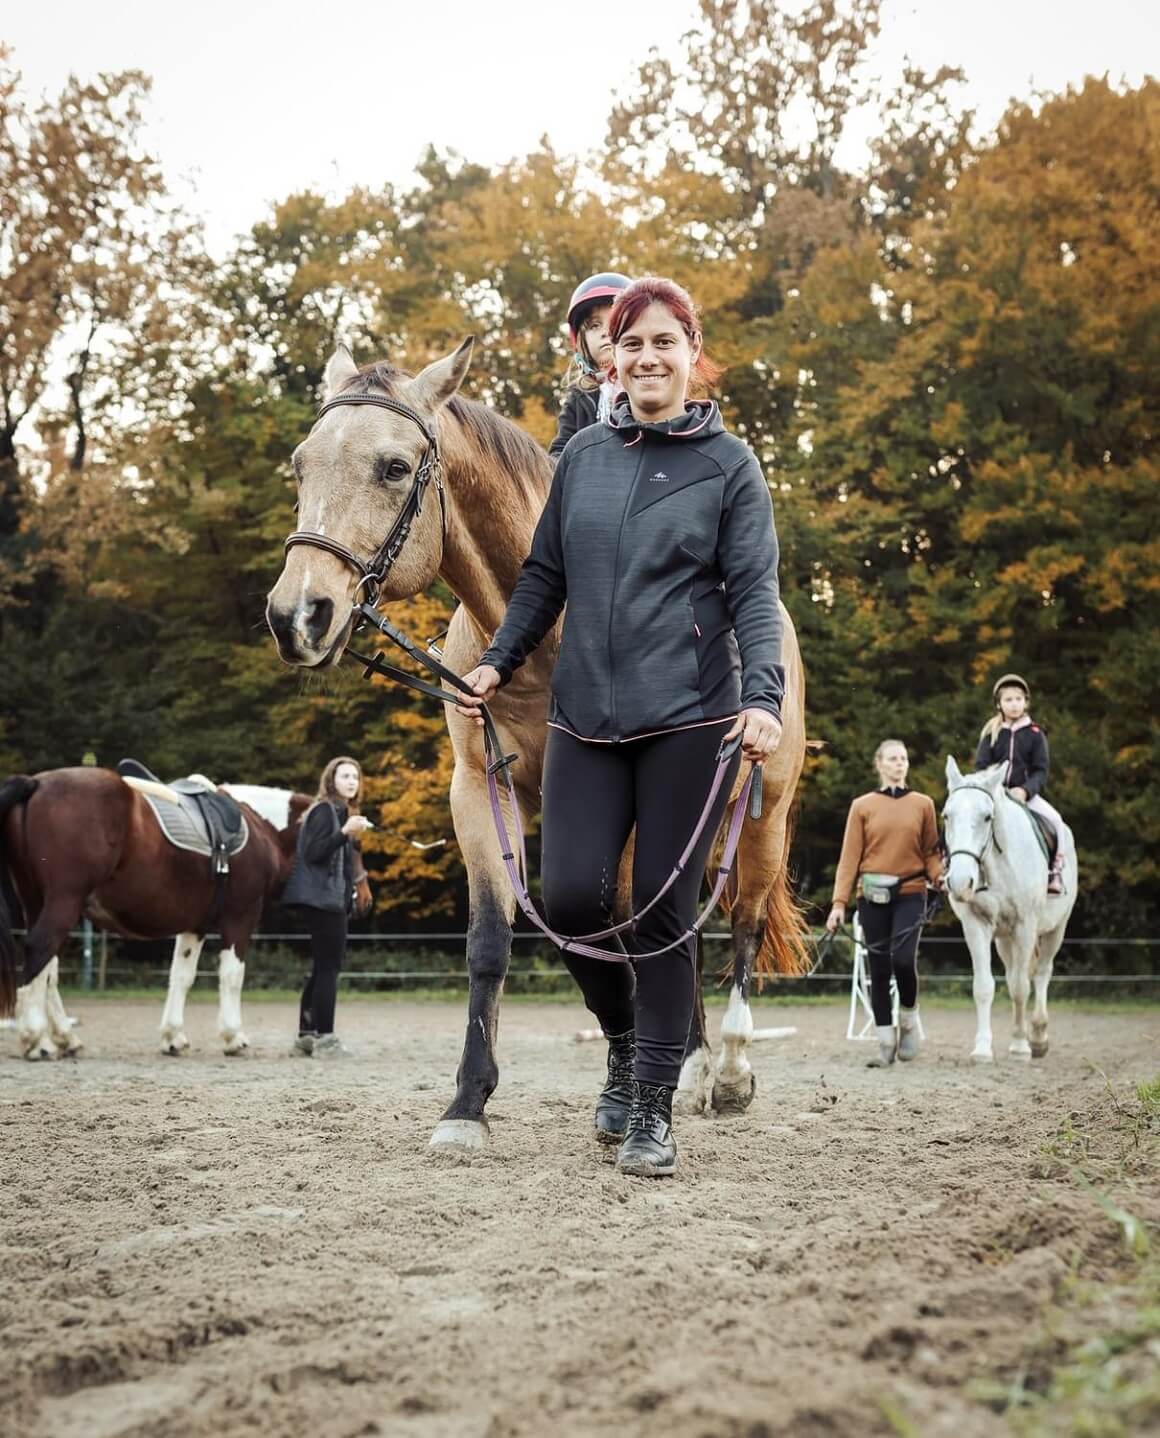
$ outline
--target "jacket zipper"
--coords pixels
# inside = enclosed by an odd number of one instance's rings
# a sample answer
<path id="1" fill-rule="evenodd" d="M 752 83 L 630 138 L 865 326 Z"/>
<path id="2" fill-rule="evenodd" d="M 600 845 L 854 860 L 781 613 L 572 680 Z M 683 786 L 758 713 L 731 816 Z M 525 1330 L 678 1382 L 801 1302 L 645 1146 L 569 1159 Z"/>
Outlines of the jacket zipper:
<path id="1" fill-rule="evenodd" d="M 619 560 L 627 514 L 643 465 L 646 441 L 642 430 L 637 463 L 632 479 L 628 487 L 618 533 L 608 627 L 608 647 L 610 690 L 610 720 L 612 731 L 611 742 L 619 742 L 618 724 L 616 704 L 615 660 L 613 642 L 613 627 L 616 608 L 616 598 L 619 580 Z"/>

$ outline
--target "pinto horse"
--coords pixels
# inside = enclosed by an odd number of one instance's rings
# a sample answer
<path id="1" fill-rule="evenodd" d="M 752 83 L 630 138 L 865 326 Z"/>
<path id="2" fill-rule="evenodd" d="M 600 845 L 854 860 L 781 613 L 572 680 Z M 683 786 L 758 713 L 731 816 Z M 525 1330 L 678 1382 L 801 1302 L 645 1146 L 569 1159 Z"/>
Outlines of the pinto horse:
<path id="1" fill-rule="evenodd" d="M 484 406 L 456 395 L 470 362 L 471 339 L 412 378 L 382 362 L 359 369 L 346 348 L 337 349 L 325 369 L 325 400 L 313 430 L 294 453 L 300 527 L 289 543 L 282 572 L 268 597 L 267 618 L 284 662 L 318 669 L 338 662 L 352 634 L 358 602 L 399 600 L 421 592 L 440 576 L 459 600 L 443 648 L 444 662 L 459 674 L 472 669 L 501 621 L 546 498 L 552 472 L 546 455 L 525 433 Z M 787 693 L 782 744 L 765 767 L 765 811 L 760 822 L 745 824 L 729 906 L 733 935 L 732 998 L 723 1028 L 724 1051 L 714 1073 L 700 1026 L 693 1026 L 685 1087 L 686 1107 L 742 1108 L 752 1099 L 754 1081 L 745 1051 L 753 1028 L 747 998 L 752 973 L 798 973 L 808 964 L 802 921 L 788 889 L 786 854 L 794 795 L 805 753 L 804 678 L 793 624 L 782 610 Z M 453 822 L 469 878 L 468 1021 L 455 1094 L 433 1134 L 432 1146 L 475 1150 L 487 1141 L 485 1106 L 499 1079 L 496 1052 L 499 1000 L 510 955 L 515 904 L 493 823 L 481 731 L 470 721 L 449 710 L 447 720 L 455 761 L 450 794 Z M 522 814 L 537 813 L 547 729 L 548 685 L 559 648 L 559 625 L 489 706 L 505 748 L 519 754 L 512 775 Z M 512 823 L 505 794 L 500 807 Z"/>
<path id="2" fill-rule="evenodd" d="M 162 1050 L 175 1056 L 189 1046 L 184 1031 L 184 1004 L 209 927 L 220 929 L 219 1031 L 226 1054 L 239 1054 L 247 1048 L 240 1003 L 248 947 L 265 903 L 282 891 L 293 861 L 298 823 L 311 799 L 282 791 L 239 788 L 237 794 L 250 831 L 246 844 L 229 859 L 229 872 L 219 888 L 207 858 L 170 845 L 141 790 L 111 771 L 97 768 L 66 768 L 10 778 L 0 786 L 0 1015 L 16 1013 L 18 1039 L 26 1057 L 33 1059 L 76 1053 L 81 1047 L 64 1012 L 57 985 L 58 953 L 69 931 L 86 915 L 99 927 L 129 938 L 154 939 L 176 935 L 168 994 L 162 1021 Z M 12 931 L 14 899 L 28 919 L 22 987 L 15 989 L 16 954 Z"/>

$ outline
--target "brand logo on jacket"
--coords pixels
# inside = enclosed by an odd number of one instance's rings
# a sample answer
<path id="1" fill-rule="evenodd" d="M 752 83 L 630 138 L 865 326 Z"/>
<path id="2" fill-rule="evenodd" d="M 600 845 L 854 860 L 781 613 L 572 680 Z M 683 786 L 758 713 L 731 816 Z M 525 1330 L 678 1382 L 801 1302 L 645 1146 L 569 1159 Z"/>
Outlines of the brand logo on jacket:
<path id="1" fill-rule="evenodd" d="M 649 482 L 669 482 L 669 476 L 662 471 L 658 471 L 649 478 Z"/>

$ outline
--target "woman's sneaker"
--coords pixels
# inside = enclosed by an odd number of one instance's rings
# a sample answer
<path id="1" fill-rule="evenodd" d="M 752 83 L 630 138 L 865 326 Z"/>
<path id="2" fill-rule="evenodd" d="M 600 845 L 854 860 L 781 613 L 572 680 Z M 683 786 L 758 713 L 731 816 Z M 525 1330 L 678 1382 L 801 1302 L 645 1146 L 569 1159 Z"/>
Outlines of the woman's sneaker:
<path id="1" fill-rule="evenodd" d="M 873 1068 L 885 1068 L 893 1065 L 898 1051 L 898 1033 L 893 1025 L 877 1025 L 876 1029 L 879 1045 L 879 1052 L 877 1056 L 869 1060 L 867 1066 Z"/>
<path id="2" fill-rule="evenodd" d="M 900 1031 L 897 1056 L 900 1061 L 909 1062 L 918 1057 L 920 1046 L 918 1022 L 918 1007 L 910 1010 L 902 1009 L 900 1013 Z"/>
<path id="3" fill-rule="evenodd" d="M 337 1036 L 333 1034 L 326 1034 L 314 1039 L 313 1054 L 315 1058 L 324 1059 L 351 1057 L 351 1051 L 341 1043 Z"/>
<path id="4" fill-rule="evenodd" d="M 616 1167 L 620 1172 L 631 1175 L 649 1177 L 671 1176 L 676 1169 L 677 1149 L 671 1126 L 673 1089 L 662 1085 L 653 1085 L 633 1080 L 632 1102 L 628 1117 L 626 1135 L 617 1152 Z"/>
<path id="5" fill-rule="evenodd" d="M 317 1039 L 317 1035 L 310 1033 L 303 1033 L 298 1035 L 292 1046 L 291 1057 L 313 1057 Z"/>

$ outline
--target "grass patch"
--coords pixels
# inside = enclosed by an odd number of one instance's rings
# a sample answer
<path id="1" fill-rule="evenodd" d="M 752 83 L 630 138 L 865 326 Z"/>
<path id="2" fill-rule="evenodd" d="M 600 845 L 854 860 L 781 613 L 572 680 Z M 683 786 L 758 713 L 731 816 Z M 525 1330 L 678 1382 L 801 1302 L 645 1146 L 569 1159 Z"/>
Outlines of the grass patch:
<path id="1" fill-rule="evenodd" d="M 1093 1064 L 1104 1083 L 1099 1099 L 1085 1111 L 1068 1113 L 1043 1149 L 1040 1176 L 1071 1183 L 1090 1198 L 1094 1223 L 1092 1252 L 1100 1255 L 1085 1273 L 1085 1254 L 1076 1253 L 1072 1272 L 1014 1373 L 972 1385 L 971 1395 L 1005 1417 L 1007 1431 L 1025 1438 L 1068 1433 L 1076 1438 L 1122 1438 L 1160 1430 L 1160 1255 L 1157 1184 L 1160 1173 L 1160 1077 L 1121 1094 Z M 1118 1253 L 1109 1259 L 1096 1214 L 1118 1235 Z"/>

